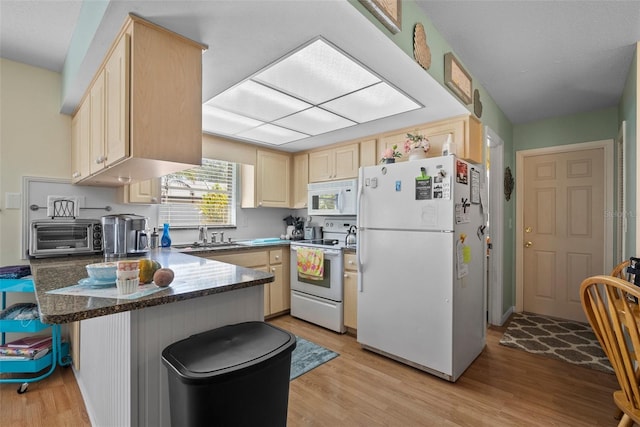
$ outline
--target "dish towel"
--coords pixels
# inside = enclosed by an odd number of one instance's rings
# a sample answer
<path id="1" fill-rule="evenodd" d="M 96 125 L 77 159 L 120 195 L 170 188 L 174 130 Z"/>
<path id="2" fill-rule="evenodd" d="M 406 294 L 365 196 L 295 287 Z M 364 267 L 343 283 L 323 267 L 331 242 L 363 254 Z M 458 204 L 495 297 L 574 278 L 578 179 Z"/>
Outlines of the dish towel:
<path id="1" fill-rule="evenodd" d="M 321 249 L 305 248 L 297 248 L 297 266 L 299 277 L 315 280 L 322 280 L 324 272 L 324 254 Z"/>

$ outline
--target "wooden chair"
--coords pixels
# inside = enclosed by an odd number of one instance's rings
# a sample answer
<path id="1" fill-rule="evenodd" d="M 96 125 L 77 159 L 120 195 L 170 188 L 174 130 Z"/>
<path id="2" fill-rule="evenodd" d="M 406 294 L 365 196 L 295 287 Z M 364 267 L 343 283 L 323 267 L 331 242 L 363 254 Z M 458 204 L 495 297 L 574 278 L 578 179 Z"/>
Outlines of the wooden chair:
<path id="1" fill-rule="evenodd" d="M 611 272 L 610 275 L 611 276 L 625 280 L 627 277 L 626 272 L 626 268 L 629 266 L 630 262 L 629 260 L 625 260 L 617 265 Z M 623 411 L 618 411 L 614 416 L 615 420 L 620 420 L 623 415 Z"/>
<path id="2" fill-rule="evenodd" d="M 628 267 L 631 261 L 627 260 L 626 260 L 617 265 L 611 272 L 610 275 L 611 276 L 619 278 L 626 280 L 626 267 Z"/>
<path id="3" fill-rule="evenodd" d="M 640 319 L 640 311 L 637 303 L 631 299 L 640 297 L 640 288 L 620 278 L 605 275 L 591 277 L 584 280 L 581 285 L 580 292 L 583 309 L 593 330 L 609 360 L 614 370 L 621 390 L 614 392 L 613 396 L 615 404 L 624 414 L 617 426 L 632 426 L 634 422 L 640 424 L 640 388 L 638 376 L 640 372 L 640 335 L 638 323 Z"/>

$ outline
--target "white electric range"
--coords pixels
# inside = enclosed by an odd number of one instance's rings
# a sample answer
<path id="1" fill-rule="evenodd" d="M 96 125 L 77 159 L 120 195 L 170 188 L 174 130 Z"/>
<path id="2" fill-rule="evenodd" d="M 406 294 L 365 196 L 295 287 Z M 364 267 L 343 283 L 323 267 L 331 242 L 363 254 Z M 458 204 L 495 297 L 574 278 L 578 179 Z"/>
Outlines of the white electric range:
<path id="1" fill-rule="evenodd" d="M 290 246 L 291 254 L 291 315 L 340 333 L 345 333 L 343 306 L 343 250 L 346 246 L 346 238 L 349 228 L 356 224 L 356 217 L 326 217 L 323 222 L 323 235 L 321 239 L 305 240 L 292 242 Z M 310 278 L 300 275 L 298 269 L 298 251 L 302 248 L 310 248 L 322 251 L 324 272 L 322 278 Z"/>

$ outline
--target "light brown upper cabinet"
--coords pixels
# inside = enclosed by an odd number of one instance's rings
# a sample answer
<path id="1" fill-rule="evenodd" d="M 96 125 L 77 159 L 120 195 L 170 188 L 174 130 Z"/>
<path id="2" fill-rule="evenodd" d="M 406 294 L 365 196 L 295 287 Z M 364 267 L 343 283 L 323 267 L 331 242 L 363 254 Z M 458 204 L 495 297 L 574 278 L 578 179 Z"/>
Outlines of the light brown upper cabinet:
<path id="1" fill-rule="evenodd" d="M 138 182 L 120 187 L 118 187 L 117 192 L 118 201 L 121 203 L 148 204 L 159 204 L 161 201 L 161 178 L 154 178 L 152 179 Z"/>
<path id="2" fill-rule="evenodd" d="M 89 176 L 72 178 L 79 184 L 117 186 L 159 177 L 174 172 L 200 165 L 202 156 L 202 117 L 201 113 L 202 83 L 202 51 L 206 47 L 131 14 L 126 21 L 93 80 L 77 112 L 76 117 L 88 101 L 90 121 L 89 141 L 72 141 L 73 146 L 85 143 L 89 148 Z M 72 175 L 81 174 L 80 168 L 74 166 Z M 71 133 L 76 138 L 83 133 L 79 131 Z"/>
<path id="3" fill-rule="evenodd" d="M 306 154 L 297 154 L 293 156 L 292 192 L 292 208 L 296 209 L 307 208 L 308 199 L 308 192 L 307 187 L 309 180 L 309 155 L 305 153 Z"/>
<path id="4" fill-rule="evenodd" d="M 376 165 L 379 161 L 378 155 L 376 151 L 377 147 L 377 139 L 369 139 L 371 140 L 360 141 L 360 159 L 359 166 L 361 167 L 372 166 Z"/>
<path id="5" fill-rule="evenodd" d="M 328 149 L 313 151 L 309 153 L 309 182 L 318 182 L 354 178 L 358 176 L 359 160 L 359 143 L 341 145 Z"/>
<path id="6" fill-rule="evenodd" d="M 71 155 L 72 173 L 72 182 L 75 183 L 89 176 L 90 154 L 90 148 L 89 144 L 90 138 L 90 107 L 89 102 L 83 102 L 78 111 L 72 120 L 72 151 Z"/>
<path id="7" fill-rule="evenodd" d="M 399 151 L 404 155 L 395 162 L 408 160 L 408 155 L 404 153 L 403 148 L 407 133 L 419 133 L 428 137 L 430 145 L 429 157 L 436 157 L 442 155 L 442 148 L 447 138 L 451 133 L 453 142 L 450 148 L 456 156 L 469 162 L 478 164 L 482 163 L 482 123 L 472 115 L 466 115 L 403 129 L 387 133 L 381 136 L 379 140 L 378 150 L 379 154 L 385 149 L 397 144 Z"/>
<path id="8" fill-rule="evenodd" d="M 89 149 L 90 155 L 89 170 L 90 174 L 94 174 L 104 168 L 106 158 L 104 149 L 105 139 L 105 119 L 104 110 L 106 85 L 105 84 L 105 71 L 102 70 L 94 82 L 89 93 L 90 129 L 90 140 Z"/>
<path id="9" fill-rule="evenodd" d="M 290 166 L 291 158 L 288 153 L 280 153 L 273 151 L 261 150 L 257 150 L 256 159 L 255 171 L 253 165 L 243 165 L 242 170 L 242 198 L 241 207 L 245 208 L 258 207 L 277 207 L 290 208 Z"/>

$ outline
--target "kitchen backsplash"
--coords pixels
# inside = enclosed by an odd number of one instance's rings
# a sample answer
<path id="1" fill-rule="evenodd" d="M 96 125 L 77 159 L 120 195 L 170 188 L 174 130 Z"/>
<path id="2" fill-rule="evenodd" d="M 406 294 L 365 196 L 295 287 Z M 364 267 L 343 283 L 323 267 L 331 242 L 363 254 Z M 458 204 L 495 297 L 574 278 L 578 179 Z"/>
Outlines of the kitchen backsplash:
<path id="1" fill-rule="evenodd" d="M 117 203 L 116 188 L 72 185 L 69 181 L 35 177 L 23 177 L 22 249 L 20 254 L 25 254 L 28 247 L 28 231 L 30 222 L 35 219 L 42 219 L 47 218 L 47 200 L 49 196 L 58 196 L 75 197 L 80 208 L 78 217 L 100 219 L 102 216 L 121 213 L 131 213 L 141 215 L 149 218 L 149 228 L 155 227 L 162 228 L 162 224 L 158 224 L 158 205 L 125 204 Z M 283 219 L 290 215 L 306 218 L 307 214 L 306 208 L 298 210 L 267 208 L 243 209 L 238 205 L 236 209 L 236 227 L 210 231 L 223 231 L 225 238 L 242 239 L 277 237 L 285 233 L 286 225 Z M 172 243 L 189 243 L 197 240 L 198 234 L 197 229 L 171 229 Z M 37 206 L 39 209 L 31 209 L 30 206 Z M 107 205 L 112 210 L 106 210 Z"/>

